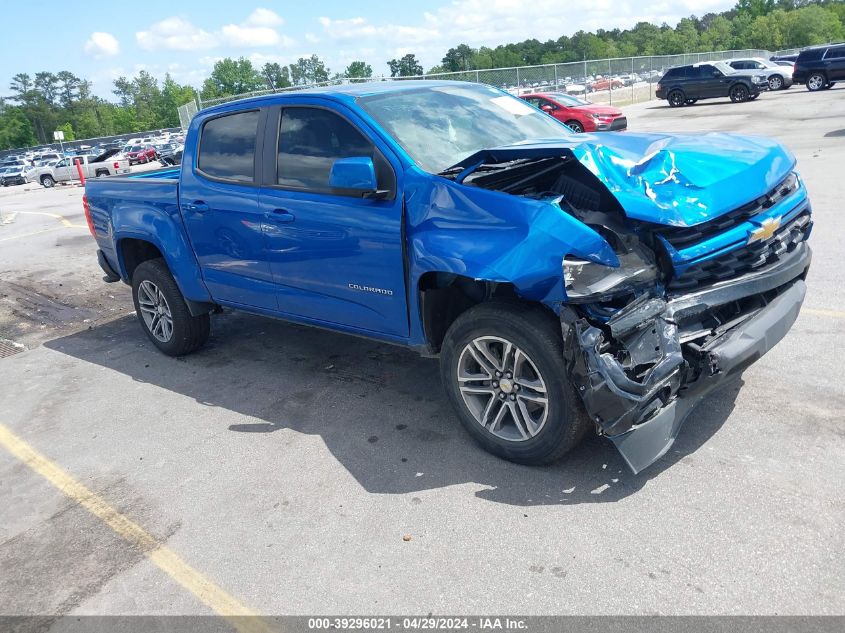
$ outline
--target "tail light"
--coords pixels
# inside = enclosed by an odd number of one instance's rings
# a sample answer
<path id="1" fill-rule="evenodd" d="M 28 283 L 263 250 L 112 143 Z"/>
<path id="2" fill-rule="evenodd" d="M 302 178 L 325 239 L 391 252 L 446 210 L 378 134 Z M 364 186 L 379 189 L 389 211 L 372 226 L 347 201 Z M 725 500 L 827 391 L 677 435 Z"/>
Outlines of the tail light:
<path id="1" fill-rule="evenodd" d="M 120 168 L 119 162 L 114 162 L 114 164 L 113 165 L 116 170 Z"/>
<path id="2" fill-rule="evenodd" d="M 90 232 L 93 237 L 96 237 L 95 232 L 92 216 L 91 214 L 89 202 L 86 193 L 82 199 L 84 212 L 88 226 Z"/>

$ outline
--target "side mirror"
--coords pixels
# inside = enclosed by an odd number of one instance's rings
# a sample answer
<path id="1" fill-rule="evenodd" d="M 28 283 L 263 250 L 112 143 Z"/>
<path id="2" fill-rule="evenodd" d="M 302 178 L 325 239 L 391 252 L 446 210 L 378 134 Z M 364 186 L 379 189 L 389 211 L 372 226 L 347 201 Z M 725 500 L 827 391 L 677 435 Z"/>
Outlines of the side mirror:
<path id="1" fill-rule="evenodd" d="M 555 109 L 553 105 L 547 104 L 545 104 L 541 106 L 541 110 L 542 110 L 547 113 L 551 113 Z"/>
<path id="2" fill-rule="evenodd" d="M 364 195 L 376 193 L 377 185 L 374 165 L 371 157 L 350 157 L 336 160 L 332 165 L 329 176 L 329 186 L 338 189 L 354 190 Z"/>

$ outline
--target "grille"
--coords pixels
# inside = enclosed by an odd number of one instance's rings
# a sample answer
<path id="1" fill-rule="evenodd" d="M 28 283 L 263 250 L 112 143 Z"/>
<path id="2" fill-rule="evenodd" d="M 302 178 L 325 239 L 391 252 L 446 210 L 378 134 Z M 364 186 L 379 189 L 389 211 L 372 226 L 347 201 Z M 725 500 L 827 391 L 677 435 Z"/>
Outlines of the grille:
<path id="1" fill-rule="evenodd" d="M 611 131 L 623 129 L 627 129 L 627 118 L 623 116 L 616 119 L 611 123 L 610 129 Z"/>
<path id="2" fill-rule="evenodd" d="M 794 191 L 798 188 L 798 180 L 794 174 L 790 174 L 787 178 L 765 194 L 735 210 L 707 222 L 691 227 L 660 227 L 656 232 L 663 237 L 676 249 L 681 249 L 715 236 L 739 225 L 769 208 Z"/>
<path id="3" fill-rule="evenodd" d="M 780 228 L 769 240 L 750 243 L 743 247 L 690 267 L 680 276 L 672 280 L 668 287 L 673 290 L 686 290 L 693 289 L 736 277 L 772 264 L 776 263 L 783 254 L 793 251 L 800 242 L 804 240 L 812 223 L 809 213 L 803 213 L 785 226 Z"/>

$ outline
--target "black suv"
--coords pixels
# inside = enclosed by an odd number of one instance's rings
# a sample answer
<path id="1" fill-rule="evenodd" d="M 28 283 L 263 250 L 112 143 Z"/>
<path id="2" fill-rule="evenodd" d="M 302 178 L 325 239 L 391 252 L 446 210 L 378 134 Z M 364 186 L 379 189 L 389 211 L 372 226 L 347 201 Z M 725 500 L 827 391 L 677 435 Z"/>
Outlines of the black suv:
<path id="1" fill-rule="evenodd" d="M 799 54 L 794 66 L 793 79 L 796 83 L 805 83 L 809 91 L 817 91 L 831 88 L 837 80 L 845 80 L 845 43 L 826 45 L 804 49 Z"/>
<path id="2" fill-rule="evenodd" d="M 657 83 L 656 96 L 660 99 L 667 99 L 670 106 L 676 107 L 694 103 L 699 99 L 729 97 L 734 102 L 742 102 L 757 98 L 761 91 L 768 89 L 768 80 L 764 71 L 737 71 L 723 61 L 700 63 L 669 68 Z"/>

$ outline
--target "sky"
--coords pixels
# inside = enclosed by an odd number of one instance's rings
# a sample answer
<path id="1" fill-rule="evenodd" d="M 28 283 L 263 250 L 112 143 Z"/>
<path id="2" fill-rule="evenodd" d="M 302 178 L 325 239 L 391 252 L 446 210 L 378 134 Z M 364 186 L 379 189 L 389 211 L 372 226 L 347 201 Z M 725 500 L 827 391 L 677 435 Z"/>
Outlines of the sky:
<path id="1" fill-rule="evenodd" d="M 286 64 L 315 53 L 325 61 L 331 72 L 341 72 L 354 59 L 370 63 L 376 76 L 389 73 L 386 61 L 412 51 L 427 69 L 439 63 L 447 49 L 461 43 L 490 46 L 532 38 L 543 41 L 585 30 L 628 28 L 640 21 L 675 24 L 682 17 L 729 9 L 737 0 L 432 0 L 425 2 L 390 0 L 298 2 L 261 0 L 139 0 L 98 3 L 46 0 L 46 10 L 37 13 L 27 2 L 16 1 L 4 7 L 5 18 L 0 25 L 0 96 L 9 96 L 9 80 L 15 73 L 68 70 L 93 83 L 94 94 L 111 99 L 112 81 L 122 75 L 131 77 L 143 68 L 161 79 L 167 71 L 178 81 L 199 87 L 219 58 L 244 56 L 260 67 L 267 61 Z"/>

